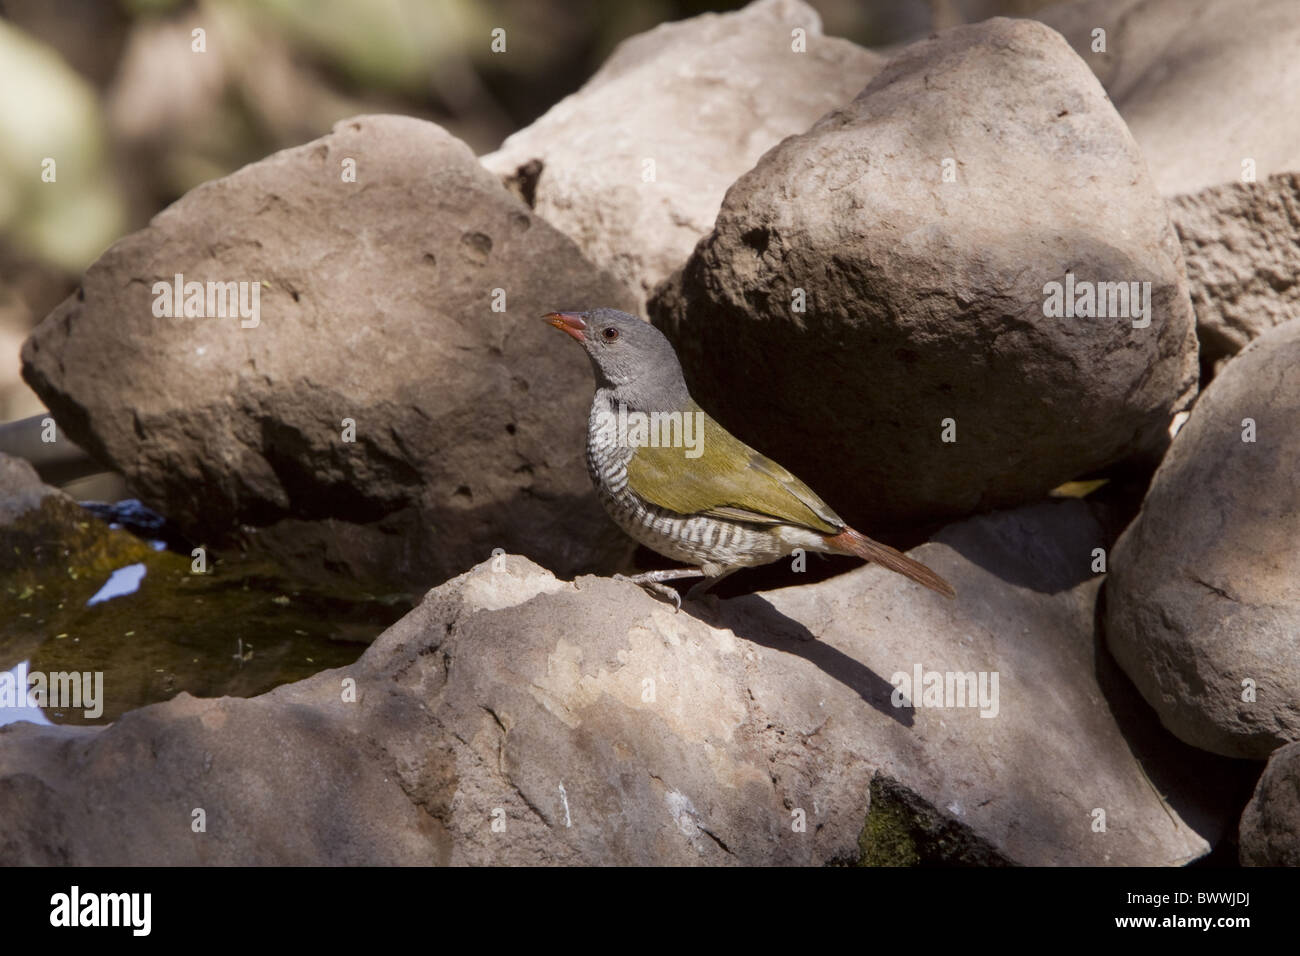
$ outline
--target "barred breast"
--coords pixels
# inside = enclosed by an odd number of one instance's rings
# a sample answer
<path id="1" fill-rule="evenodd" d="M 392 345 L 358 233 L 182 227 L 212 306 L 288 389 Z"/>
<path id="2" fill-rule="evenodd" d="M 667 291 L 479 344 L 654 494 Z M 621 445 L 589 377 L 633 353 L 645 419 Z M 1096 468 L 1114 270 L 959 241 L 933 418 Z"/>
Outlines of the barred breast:
<path id="1" fill-rule="evenodd" d="M 620 443 L 612 402 L 598 391 L 590 413 L 586 460 L 589 472 L 603 505 L 617 525 L 637 541 L 666 556 L 703 569 L 707 577 L 714 577 L 728 569 L 766 564 L 805 544 L 802 540 L 793 543 L 787 539 L 786 529 L 696 515 L 688 516 L 664 509 L 636 495 L 628 486 L 627 466 L 635 449 Z"/>

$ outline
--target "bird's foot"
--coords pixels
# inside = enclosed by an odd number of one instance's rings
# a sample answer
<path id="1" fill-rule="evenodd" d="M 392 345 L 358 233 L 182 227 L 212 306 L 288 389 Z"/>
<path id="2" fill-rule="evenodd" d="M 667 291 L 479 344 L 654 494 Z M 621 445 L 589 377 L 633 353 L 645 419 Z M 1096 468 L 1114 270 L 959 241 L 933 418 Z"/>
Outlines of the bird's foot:
<path id="1" fill-rule="evenodd" d="M 672 603 L 675 613 L 680 611 L 682 600 L 678 591 L 666 584 L 658 582 L 649 581 L 647 582 L 638 582 L 642 588 L 651 594 Z"/>
<path id="2" fill-rule="evenodd" d="M 677 591 L 662 582 L 692 577 L 703 577 L 703 571 L 699 569 L 670 569 L 646 572 L 631 576 L 615 574 L 614 579 L 637 584 L 651 594 L 674 603 L 675 612 L 681 609 L 681 596 Z"/>

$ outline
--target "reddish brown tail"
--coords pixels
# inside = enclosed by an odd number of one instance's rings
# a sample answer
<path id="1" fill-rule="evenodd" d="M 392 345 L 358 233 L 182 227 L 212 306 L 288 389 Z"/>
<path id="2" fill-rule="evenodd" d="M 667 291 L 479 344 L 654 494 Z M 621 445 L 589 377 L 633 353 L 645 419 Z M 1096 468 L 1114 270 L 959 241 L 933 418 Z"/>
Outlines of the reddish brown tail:
<path id="1" fill-rule="evenodd" d="M 903 575 L 949 598 L 955 598 L 956 592 L 943 578 L 925 565 L 910 558 L 893 548 L 873 540 L 850 528 L 846 528 L 841 534 L 825 537 L 826 543 L 842 553 L 855 555 Z"/>

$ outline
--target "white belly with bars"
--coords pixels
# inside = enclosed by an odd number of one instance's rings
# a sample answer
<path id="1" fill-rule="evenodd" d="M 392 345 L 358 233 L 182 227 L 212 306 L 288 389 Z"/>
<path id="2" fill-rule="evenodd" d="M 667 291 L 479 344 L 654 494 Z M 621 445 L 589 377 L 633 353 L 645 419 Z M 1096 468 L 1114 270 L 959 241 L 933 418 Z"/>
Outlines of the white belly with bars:
<path id="1" fill-rule="evenodd" d="M 732 569 L 767 564 L 799 548 L 814 551 L 826 551 L 821 536 L 811 530 L 787 525 L 764 525 L 678 514 L 641 499 L 628 488 L 627 465 L 635 449 L 619 443 L 616 419 L 608 398 L 598 393 L 590 414 L 586 461 L 600 500 L 612 519 L 635 540 L 666 556 L 703 569 L 705 577 L 714 578 Z"/>

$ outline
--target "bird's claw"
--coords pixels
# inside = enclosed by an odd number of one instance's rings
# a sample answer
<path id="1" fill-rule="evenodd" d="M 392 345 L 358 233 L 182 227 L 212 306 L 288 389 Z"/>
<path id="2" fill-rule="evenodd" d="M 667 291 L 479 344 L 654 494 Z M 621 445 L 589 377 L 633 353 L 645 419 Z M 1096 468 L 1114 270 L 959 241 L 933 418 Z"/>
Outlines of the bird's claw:
<path id="1" fill-rule="evenodd" d="M 674 605 L 674 613 L 680 612 L 682 603 L 682 599 L 680 593 L 674 589 L 664 584 L 655 583 L 652 589 L 654 592 L 670 599 Z"/>
<path id="2" fill-rule="evenodd" d="M 620 574 L 614 574 L 612 579 L 637 584 L 650 594 L 669 601 L 674 604 L 674 613 L 680 612 L 682 602 L 680 594 L 673 588 L 663 583 L 654 580 L 646 579 L 641 576 L 628 576 Z"/>

